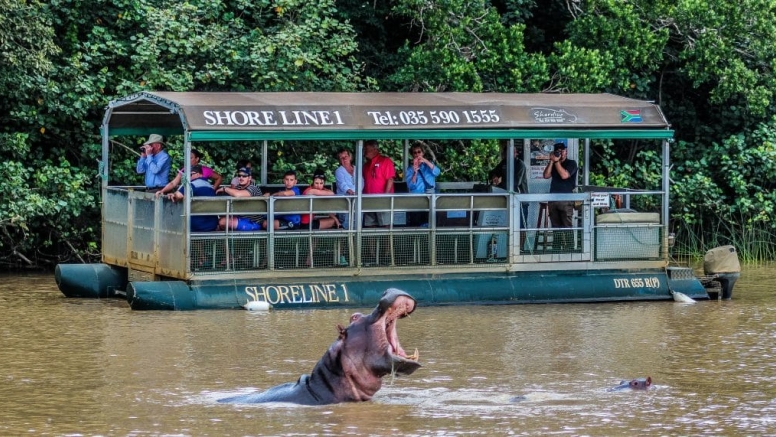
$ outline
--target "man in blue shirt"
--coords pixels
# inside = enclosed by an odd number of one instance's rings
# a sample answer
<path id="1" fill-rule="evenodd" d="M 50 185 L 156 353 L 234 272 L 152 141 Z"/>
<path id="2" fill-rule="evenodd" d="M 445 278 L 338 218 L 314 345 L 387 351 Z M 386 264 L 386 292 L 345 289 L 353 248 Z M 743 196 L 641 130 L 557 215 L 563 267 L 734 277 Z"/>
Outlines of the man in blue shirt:
<path id="1" fill-rule="evenodd" d="M 169 155 L 163 150 L 164 144 L 162 136 L 157 134 L 151 134 L 148 139 L 141 147 L 141 155 L 137 163 L 136 170 L 138 174 L 145 174 L 145 185 L 148 192 L 155 192 L 165 187 L 168 182 L 171 163 Z"/>
<path id="2" fill-rule="evenodd" d="M 301 195 L 299 189 L 295 186 L 297 182 L 295 171 L 290 170 L 285 172 L 283 181 L 284 185 L 284 189 L 274 193 L 265 193 L 264 197 L 271 196 L 284 197 L 297 196 Z M 282 229 L 291 229 L 299 227 L 301 220 L 301 214 L 285 214 L 283 215 L 275 215 L 275 217 L 273 225 L 275 230 Z M 269 224 L 268 220 L 264 220 L 261 226 L 265 229 L 268 229 Z"/>

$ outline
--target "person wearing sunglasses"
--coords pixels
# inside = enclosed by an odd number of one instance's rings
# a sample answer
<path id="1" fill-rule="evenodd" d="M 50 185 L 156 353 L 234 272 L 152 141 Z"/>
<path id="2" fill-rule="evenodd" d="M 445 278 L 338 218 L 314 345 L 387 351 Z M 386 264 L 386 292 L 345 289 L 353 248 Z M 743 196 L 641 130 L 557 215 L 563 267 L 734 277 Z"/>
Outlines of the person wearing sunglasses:
<path id="1" fill-rule="evenodd" d="M 241 168 L 247 168 L 248 170 L 252 170 L 252 164 L 249 160 L 245 159 L 242 159 L 237 162 L 236 169 L 238 170 Z M 239 180 L 238 176 L 234 175 L 236 176 L 231 180 L 230 185 L 231 187 L 235 188 L 240 185 L 239 184 Z M 251 178 L 251 183 L 255 182 L 254 181 L 252 177 Z"/>
<path id="2" fill-rule="evenodd" d="M 439 167 L 425 157 L 424 148 L 420 145 L 414 145 L 411 149 L 412 162 L 408 167 L 405 173 L 405 181 L 407 184 L 409 193 L 434 193 L 436 185 L 436 178 L 440 175 L 441 171 Z"/>
<path id="3" fill-rule="evenodd" d="M 335 228 L 341 228 L 340 223 L 335 214 L 330 214 L 326 217 L 315 218 L 312 214 L 306 214 L 301 216 L 301 224 L 303 228 L 308 227 L 313 230 Z M 322 169 L 316 169 L 313 176 L 312 183 L 309 187 L 305 189 L 302 195 L 323 196 L 335 196 L 334 192 L 325 187 L 325 175 Z"/>
<path id="4" fill-rule="evenodd" d="M 355 173 L 356 169 L 352 162 L 352 155 L 349 149 L 343 148 L 338 151 L 337 156 L 340 166 L 335 170 L 336 195 L 347 195 L 351 196 L 356 194 L 356 186 Z M 348 229 L 350 225 L 350 219 L 349 214 L 341 213 L 336 216 L 343 229 Z M 361 177 L 358 184 L 362 189 L 364 184 L 363 177 Z"/>
<path id="5" fill-rule="evenodd" d="M 419 144 L 414 144 L 410 150 L 412 160 L 405 172 L 405 181 L 407 185 L 409 193 L 413 194 L 434 193 L 436 189 L 436 177 L 441 174 L 440 168 L 424 156 L 425 155 L 423 146 Z M 429 219 L 428 214 L 424 212 L 408 212 L 407 217 L 408 225 L 413 226 L 427 226 Z"/>
<path id="6" fill-rule="evenodd" d="M 246 167 L 239 168 L 236 176 L 237 184 L 235 187 L 229 187 L 223 186 L 218 189 L 216 193 L 222 195 L 227 195 L 235 197 L 253 197 L 262 196 L 262 192 L 260 188 L 252 183 L 251 169 Z M 224 230 L 228 228 L 232 230 L 243 231 L 257 231 L 262 229 L 260 223 L 266 218 L 262 215 L 249 215 L 245 216 L 231 216 L 228 221 L 226 216 L 221 217 L 219 221 L 219 230 Z"/>

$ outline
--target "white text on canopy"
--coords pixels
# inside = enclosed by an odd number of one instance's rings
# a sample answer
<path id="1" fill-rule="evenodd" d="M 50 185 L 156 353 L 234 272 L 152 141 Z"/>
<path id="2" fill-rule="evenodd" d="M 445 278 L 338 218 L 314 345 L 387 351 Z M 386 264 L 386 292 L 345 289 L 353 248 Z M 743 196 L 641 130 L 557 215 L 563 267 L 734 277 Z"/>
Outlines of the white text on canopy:
<path id="1" fill-rule="evenodd" d="M 213 126 L 328 126 L 344 124 L 340 112 L 336 110 L 282 110 L 278 111 L 270 110 L 263 111 L 204 111 L 203 115 L 206 125 Z"/>

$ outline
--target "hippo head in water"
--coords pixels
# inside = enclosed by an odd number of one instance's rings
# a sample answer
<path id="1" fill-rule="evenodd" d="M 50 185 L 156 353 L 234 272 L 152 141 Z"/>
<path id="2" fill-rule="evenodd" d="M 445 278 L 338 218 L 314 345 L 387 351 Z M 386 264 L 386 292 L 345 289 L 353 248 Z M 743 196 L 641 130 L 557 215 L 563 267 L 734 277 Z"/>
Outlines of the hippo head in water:
<path id="1" fill-rule="evenodd" d="M 394 288 L 389 288 L 384 293 L 374 310 L 369 315 L 354 312 L 347 327 L 337 326 L 340 335 L 318 362 L 310 375 L 304 375 L 295 383 L 287 383 L 260 393 L 237 396 L 219 400 L 219 402 L 237 403 L 285 402 L 309 405 L 319 405 L 343 402 L 368 401 L 381 388 L 382 377 L 392 373 L 409 375 L 420 367 L 417 350 L 409 357 L 400 345 L 397 333 L 397 320 L 406 317 L 414 311 L 417 302 L 408 293 Z"/>
<path id="2" fill-rule="evenodd" d="M 640 390 L 645 390 L 649 388 L 652 384 L 652 380 L 650 376 L 644 378 L 638 378 L 628 381 L 622 380 L 618 386 L 610 388 L 609 391 L 616 391 L 629 389 Z"/>

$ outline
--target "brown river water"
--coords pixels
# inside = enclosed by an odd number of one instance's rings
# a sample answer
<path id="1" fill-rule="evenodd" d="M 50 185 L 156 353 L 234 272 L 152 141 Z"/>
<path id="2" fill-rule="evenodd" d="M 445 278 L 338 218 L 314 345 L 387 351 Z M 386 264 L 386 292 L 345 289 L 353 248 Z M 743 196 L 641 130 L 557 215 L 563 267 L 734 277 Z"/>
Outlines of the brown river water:
<path id="1" fill-rule="evenodd" d="M 418 349 L 423 367 L 410 376 L 385 377 L 383 387 L 370 402 L 305 407 L 284 404 L 232 405 L 215 403 L 218 398 L 294 381 L 310 370 L 337 336 L 336 324 L 346 324 L 352 310 L 145 312 L 133 312 L 123 300 L 65 299 L 57 289 L 52 275 L 0 276 L 0 435 L 213 436 L 278 435 L 288 436 L 391 435 L 757 435 L 776 434 L 776 264 L 745 268 L 730 301 L 709 301 L 690 305 L 671 302 L 447 307 L 419 307 L 412 316 L 399 322 L 400 343 L 409 352 Z M 650 375 L 655 383 L 649 391 L 606 391 L 621 380 Z"/>

